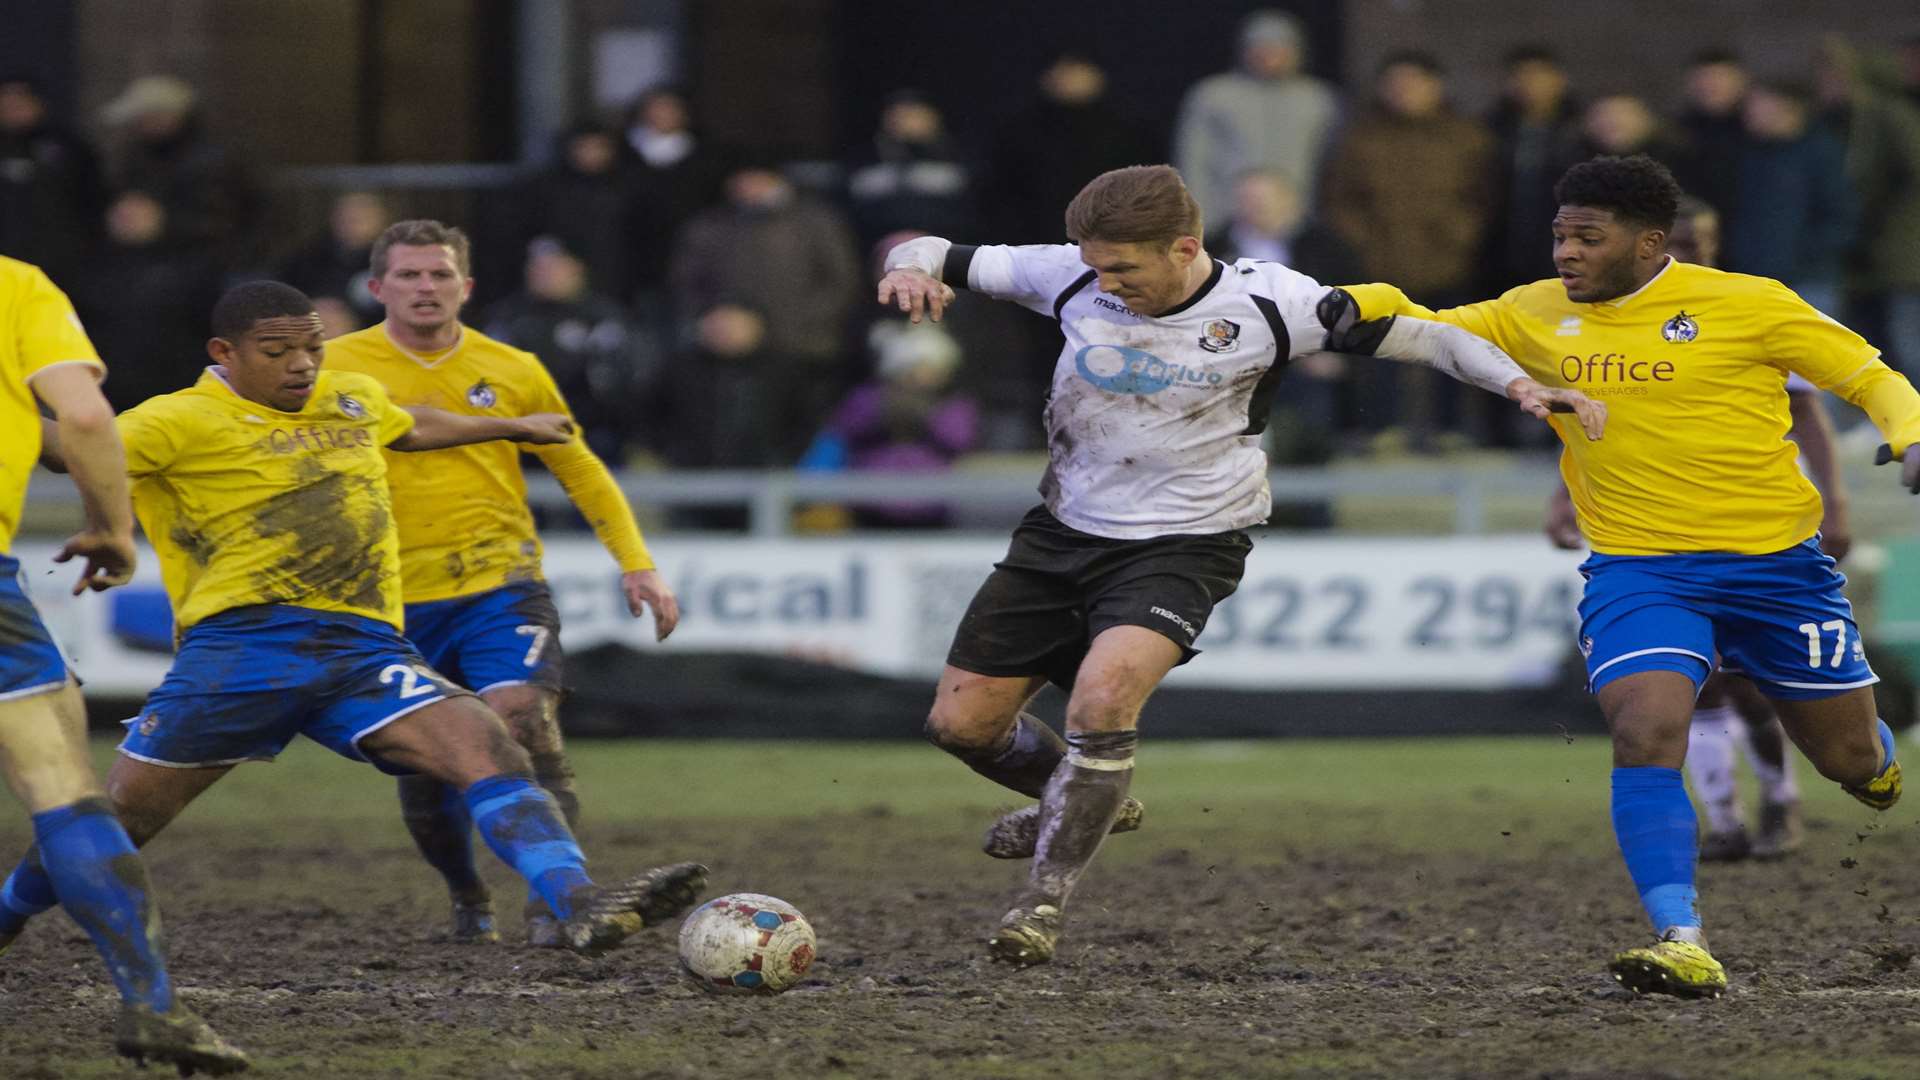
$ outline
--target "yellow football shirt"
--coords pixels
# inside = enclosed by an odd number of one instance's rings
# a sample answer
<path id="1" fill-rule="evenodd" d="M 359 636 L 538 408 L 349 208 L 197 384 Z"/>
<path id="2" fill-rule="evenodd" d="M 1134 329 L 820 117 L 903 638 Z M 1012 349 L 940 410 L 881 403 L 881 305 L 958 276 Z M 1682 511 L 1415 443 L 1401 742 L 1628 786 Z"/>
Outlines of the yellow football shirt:
<path id="1" fill-rule="evenodd" d="M 1638 555 L 1707 551 L 1758 554 L 1784 550 L 1813 536 L 1823 516 L 1820 495 L 1797 467 L 1797 450 L 1786 438 L 1791 423 L 1784 381 L 1791 371 L 1865 409 L 1899 451 L 1920 438 L 1920 395 L 1863 338 L 1813 308 L 1776 281 L 1671 260 L 1647 285 L 1627 296 L 1595 304 L 1570 301 L 1557 278 L 1515 288 L 1498 299 L 1431 313 L 1390 285 L 1351 286 L 1364 319 L 1400 313 L 1448 321 L 1496 344 L 1543 385 L 1575 388 L 1608 405 L 1605 438 L 1590 443 L 1570 416 L 1552 417 L 1565 446 L 1560 465 L 1583 531 L 1597 553 Z"/>
<path id="2" fill-rule="evenodd" d="M 39 372 L 63 363 L 81 363 L 103 368 L 67 297 L 37 266 L 0 256 L 0 554 L 9 553 L 18 525 L 28 483 L 41 451 L 40 411 L 28 383 Z"/>
<path id="3" fill-rule="evenodd" d="M 209 368 L 191 388 L 149 399 L 117 418 L 127 454 L 135 510 L 159 560 L 179 633 L 227 608 L 274 603 L 355 614 L 402 626 L 398 541 L 386 488 L 384 446 L 412 431 L 413 417 L 392 403 L 378 383 L 361 375 L 323 370 L 305 407 L 294 414 L 239 397 L 216 368 Z"/>
<path id="4" fill-rule="evenodd" d="M 405 602 L 416 603 L 466 596 L 541 577 L 541 546 L 527 500 L 519 446 L 508 442 L 491 442 L 418 454 L 388 454 L 388 476 L 400 538 Z M 413 353 L 394 342 L 382 324 L 328 341 L 324 362 L 330 370 L 359 373 L 377 379 L 398 404 L 425 405 L 455 413 L 512 417 L 541 412 L 571 414 L 557 386 L 535 356 L 465 327 L 453 348 L 430 356 Z M 524 448 L 542 458 L 624 572 L 654 567 L 627 502 L 603 463 L 577 438 L 565 444 Z"/>

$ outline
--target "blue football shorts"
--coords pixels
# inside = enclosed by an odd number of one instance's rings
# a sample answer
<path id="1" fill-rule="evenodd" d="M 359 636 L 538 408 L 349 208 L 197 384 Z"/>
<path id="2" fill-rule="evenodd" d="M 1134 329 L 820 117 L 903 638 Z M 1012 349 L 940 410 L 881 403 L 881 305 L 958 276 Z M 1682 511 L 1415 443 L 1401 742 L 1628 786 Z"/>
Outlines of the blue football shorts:
<path id="1" fill-rule="evenodd" d="M 149 695 L 141 714 L 125 723 L 129 731 L 120 748 L 128 757 L 168 767 L 208 767 L 271 759 L 301 734 L 352 760 L 369 761 L 358 744 L 369 735 L 417 710 L 469 692 L 442 676 L 389 623 L 357 615 L 284 605 L 257 605 L 227 610 L 208 617 L 187 630 L 164 682 Z M 384 772 L 406 772 L 374 761 Z"/>
<path id="2" fill-rule="evenodd" d="M 10 555 L 0 555 L 0 701 L 29 697 L 58 689 L 68 682 L 70 671 L 68 661 L 46 628 L 25 590 L 23 576 L 18 560 Z"/>
<path id="3" fill-rule="evenodd" d="M 478 693 L 512 685 L 532 685 L 556 691 L 563 686 L 563 656 L 559 640 L 559 617 L 550 591 L 544 582 L 517 583 L 473 595 L 405 605 L 406 636 L 434 668 Z"/>
<path id="4" fill-rule="evenodd" d="M 1580 605 L 1581 641 L 1591 692 L 1627 675 L 1656 669 L 1683 673 L 1698 687 L 1715 667 L 1750 678 L 1766 695 L 1781 699 L 1819 699 L 1877 682 L 1843 591 L 1845 579 L 1832 559 L 1820 551 L 1817 537 L 1785 550 L 1763 555 L 1712 553 L 1636 556 L 1593 554 L 1580 568 L 1587 581 Z"/>

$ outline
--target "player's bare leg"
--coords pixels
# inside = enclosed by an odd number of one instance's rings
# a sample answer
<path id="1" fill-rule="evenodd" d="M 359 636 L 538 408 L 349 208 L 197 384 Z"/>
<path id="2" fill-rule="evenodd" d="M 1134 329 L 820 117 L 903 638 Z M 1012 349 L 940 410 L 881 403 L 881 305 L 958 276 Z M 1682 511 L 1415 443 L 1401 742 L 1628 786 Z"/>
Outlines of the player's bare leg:
<path id="1" fill-rule="evenodd" d="M 1067 744 L 1051 727 L 1024 708 L 1045 684 L 1045 677 L 991 677 L 949 666 L 944 669 L 924 731 L 927 738 L 984 777 L 1038 801 L 1067 752 Z M 1039 831 L 1040 808 L 1038 803 L 1008 812 L 992 823 L 983 840 L 983 850 L 995 858 L 1018 859 L 1033 855 Z M 1140 802 L 1128 798 L 1114 824 L 1114 833 L 1138 829 L 1144 816 Z"/>
<path id="2" fill-rule="evenodd" d="M 1753 836 L 1752 855 L 1759 859 L 1778 858 L 1797 850 L 1803 840 L 1804 829 L 1800 807 L 1800 795 L 1786 735 L 1772 705 L 1749 679 L 1728 679 L 1729 698 L 1745 720 L 1744 737 L 1739 744 L 1758 781 L 1760 799 L 1756 828 Z"/>
<path id="3" fill-rule="evenodd" d="M 578 832 L 581 808 L 574 786 L 574 772 L 565 753 L 559 719 L 560 693 L 535 685 L 514 685 L 492 689 L 482 694 L 483 700 L 501 716 L 517 743 L 529 753 L 534 781 L 552 797 L 570 830 Z M 523 910 L 528 944 L 537 947 L 566 947 L 561 926 L 537 895 L 531 893 Z"/>
<path id="4" fill-rule="evenodd" d="M 1655 992 L 1694 997 L 1716 996 L 1725 990 L 1725 971 L 1710 955 L 1696 905 L 1697 821 L 1680 773 L 1686 755 L 1696 686 L 1691 676 L 1670 670 L 1645 670 L 1621 677 L 1601 687 L 1597 698 L 1613 735 L 1612 814 L 1615 833 L 1634 886 L 1660 940 L 1651 946 L 1629 949 L 1616 954 L 1609 967 L 1617 980 L 1637 993 Z"/>
<path id="5" fill-rule="evenodd" d="M 1841 784 L 1844 790 L 1875 810 L 1889 810 L 1901 795 L 1901 769 L 1895 757 L 1895 745 L 1891 729 L 1879 718 L 1872 687 L 1860 687 L 1828 697 L 1808 700 L 1774 699 L 1786 733 L 1822 775 Z"/>
<path id="6" fill-rule="evenodd" d="M 568 947 L 587 956 L 612 950 L 641 927 L 658 925 L 689 908 L 704 885 L 706 868 L 693 862 L 663 866 L 613 886 L 598 886 L 586 875 L 584 858 L 554 800 L 530 780 L 531 759 L 513 738 L 500 718 L 477 697 L 461 696 L 435 702 L 370 733 L 360 743 L 362 750 L 390 765 L 420 772 L 461 789 L 477 828 L 490 848 L 534 886 L 565 929 Z"/>
<path id="7" fill-rule="evenodd" d="M 1054 954 L 1065 903 L 1119 814 L 1131 780 L 1139 714 L 1147 698 L 1182 657 L 1181 648 L 1165 636 L 1140 626 L 1115 626 L 1098 634 L 1079 670 L 1067 712 L 1069 750 L 1046 785 L 1040 804 L 1038 839 L 1028 882 L 989 942 L 993 957 L 1023 966 L 1048 962 Z"/>
<path id="8" fill-rule="evenodd" d="M 475 866 L 472 838 L 473 824 L 460 790 L 426 774 L 403 775 L 398 783 L 403 819 L 420 852 L 447 882 L 452 910 L 452 926 L 446 940 L 459 945 L 497 942 L 492 899 Z M 573 771 L 564 754 L 558 717 L 559 693 L 526 683 L 491 688 L 480 697 L 506 724 L 515 741 L 528 753 L 533 781 L 549 793 L 572 831 L 578 828 L 579 803 L 573 787 Z M 542 899 L 531 895 L 525 909 L 528 943 L 538 947 L 566 947 L 561 928 Z"/>
<path id="9" fill-rule="evenodd" d="M 0 763 L 9 787 L 33 815 L 39 842 L 6 882 L 8 899 L 45 910 L 59 893 L 70 916 L 92 936 L 124 999 L 116 1028 L 115 1050 L 142 1063 L 150 1059 L 177 1065 L 183 1072 L 234 1073 L 248 1068 L 248 1058 L 177 1001 L 165 968 L 165 938 L 144 867 L 95 781 L 86 753 L 84 708 L 72 683 L 58 691 L 0 703 Z M 6 933 L 1 950 L 17 931 Z"/>

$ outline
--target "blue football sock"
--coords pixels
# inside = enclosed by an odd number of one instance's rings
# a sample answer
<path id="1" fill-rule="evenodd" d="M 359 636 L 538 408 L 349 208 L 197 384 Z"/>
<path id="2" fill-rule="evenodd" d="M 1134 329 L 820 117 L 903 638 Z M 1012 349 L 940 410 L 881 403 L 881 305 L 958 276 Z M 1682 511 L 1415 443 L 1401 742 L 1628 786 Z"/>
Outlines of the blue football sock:
<path id="1" fill-rule="evenodd" d="M 1876 779 L 1885 774 L 1887 770 L 1896 760 L 1896 742 L 1894 733 L 1890 726 L 1882 719 L 1877 719 L 1879 737 L 1882 749 L 1881 764 L 1879 769 L 1876 773 Z"/>
<path id="2" fill-rule="evenodd" d="M 465 800 L 476 826 L 492 851 L 524 877 L 558 918 L 570 918 L 574 893 L 593 884 L 585 871 L 585 859 L 552 798 L 525 775 L 503 774 L 480 780 L 465 791 Z"/>
<path id="3" fill-rule="evenodd" d="M 164 1013 L 173 1006 L 173 989 L 166 970 L 163 938 L 144 867 L 127 835 L 105 799 L 91 798 L 33 816 L 32 821 L 42 860 L 65 911 L 90 935 L 123 999 Z"/>
<path id="4" fill-rule="evenodd" d="M 31 849 L 0 886 L 0 934 L 12 935 L 21 932 L 30 918 L 57 906 L 58 898 L 51 879 L 41 862 L 39 848 Z"/>
<path id="5" fill-rule="evenodd" d="M 1697 820 L 1679 769 L 1656 767 L 1615 768 L 1612 773 L 1612 818 L 1617 840 L 1641 901 L 1657 932 L 1663 933 L 1674 927 L 1700 927 L 1701 921 L 1696 909 L 1695 873 L 1697 853 Z"/>

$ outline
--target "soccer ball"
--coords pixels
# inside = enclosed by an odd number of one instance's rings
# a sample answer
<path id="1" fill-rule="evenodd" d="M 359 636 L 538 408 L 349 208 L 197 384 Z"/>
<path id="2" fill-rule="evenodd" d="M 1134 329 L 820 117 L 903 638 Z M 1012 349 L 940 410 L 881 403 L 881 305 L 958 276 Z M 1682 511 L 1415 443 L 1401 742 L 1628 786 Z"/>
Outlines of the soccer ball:
<path id="1" fill-rule="evenodd" d="M 814 959 L 816 940 L 812 927 L 795 907 L 781 900 L 762 894 L 736 893 L 703 903 L 686 918 L 679 935 L 679 956 L 683 970 L 699 985 L 712 992 L 777 993 L 798 983 Z"/>

